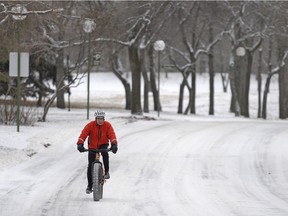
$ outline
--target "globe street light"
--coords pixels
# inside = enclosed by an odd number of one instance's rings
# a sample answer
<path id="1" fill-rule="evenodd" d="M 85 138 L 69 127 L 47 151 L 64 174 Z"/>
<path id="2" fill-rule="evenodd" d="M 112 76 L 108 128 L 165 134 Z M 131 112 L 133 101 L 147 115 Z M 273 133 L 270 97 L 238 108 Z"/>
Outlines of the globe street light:
<path id="1" fill-rule="evenodd" d="M 240 46 L 236 49 L 236 55 L 239 56 L 245 56 L 246 52 L 245 48 Z"/>
<path id="2" fill-rule="evenodd" d="M 84 23 L 83 24 L 83 28 L 84 32 L 88 34 L 89 39 L 88 40 L 88 70 L 87 75 L 88 73 L 87 80 L 87 120 L 89 119 L 89 115 L 90 103 L 89 105 L 90 99 L 90 79 L 91 61 L 91 32 L 95 30 L 96 26 L 96 23 L 91 19 L 86 19 Z"/>
<path id="3" fill-rule="evenodd" d="M 155 51 L 157 51 L 158 55 L 158 98 L 157 103 L 158 101 L 157 105 L 158 117 L 160 116 L 160 67 L 161 69 L 160 64 L 160 52 L 164 50 L 165 48 L 165 42 L 162 40 L 158 40 L 154 43 L 154 47 L 153 45 Z"/>
<path id="4" fill-rule="evenodd" d="M 24 14 L 28 12 L 25 6 L 21 5 L 22 4 L 17 4 L 17 5 L 11 8 L 11 11 L 16 14 L 12 14 L 12 17 L 13 19 L 18 21 L 19 19 L 20 21 L 26 19 L 27 15 Z"/>
<path id="5" fill-rule="evenodd" d="M 17 71 L 17 111 L 16 115 L 17 127 L 17 132 L 19 132 L 20 124 L 20 61 L 21 63 L 20 58 L 20 36 L 18 24 L 17 25 L 17 37 L 18 45 L 17 64 L 18 62 Z M 17 21 L 21 21 L 25 19 L 26 19 L 27 15 L 24 14 L 28 12 L 27 11 L 26 7 L 20 4 L 17 4 L 17 5 L 11 8 L 11 11 L 16 14 L 11 15 L 13 19 Z"/>

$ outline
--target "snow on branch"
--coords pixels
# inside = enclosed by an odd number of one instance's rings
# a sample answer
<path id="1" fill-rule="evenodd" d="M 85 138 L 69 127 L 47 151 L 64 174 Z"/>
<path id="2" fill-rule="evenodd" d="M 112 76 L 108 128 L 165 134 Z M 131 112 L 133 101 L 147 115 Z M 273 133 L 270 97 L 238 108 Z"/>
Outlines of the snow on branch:
<path id="1" fill-rule="evenodd" d="M 180 20 L 179 24 L 181 25 L 188 21 L 188 19 L 191 15 L 193 10 L 195 7 L 195 2 L 190 9 L 188 13 L 186 13 L 186 15 Z M 185 10 L 184 6 L 183 5 L 181 8 L 184 14 Z"/>
<path id="2" fill-rule="evenodd" d="M 262 36 L 261 32 L 253 32 L 255 33 L 250 33 L 246 35 L 245 35 L 237 40 L 240 42 L 244 41 L 250 38 L 261 37 Z"/>
<path id="3" fill-rule="evenodd" d="M 8 19 L 9 15 L 7 15 L 7 16 L 3 18 L 0 22 L 0 26 L 2 24 Z"/>
<path id="4" fill-rule="evenodd" d="M 62 49 L 70 47 L 76 47 L 90 42 L 86 41 L 81 41 L 72 43 L 67 41 L 63 41 L 59 42 L 56 41 L 45 32 L 47 31 L 43 29 L 44 33 L 44 37 L 47 38 L 50 43 L 42 43 L 42 45 L 44 45 L 48 46 L 52 48 Z M 131 46 L 133 43 L 133 41 L 124 42 L 124 41 L 119 40 L 111 38 L 98 38 L 94 39 L 91 39 L 91 43 L 104 42 L 110 42 L 118 44 L 125 46 Z"/>
<path id="5" fill-rule="evenodd" d="M 3 11 L 0 11 L 0 14 L 6 14 L 7 12 L 7 8 L 2 2 L 1 5 L 3 7 Z M 5 17 L 0 21 L 0 26 L 2 24 L 8 19 L 9 15 L 5 15 L 7 16 Z"/>
<path id="6" fill-rule="evenodd" d="M 19 16 L 19 15 L 23 16 L 33 14 L 46 14 L 52 12 L 58 13 L 64 11 L 64 9 L 62 8 L 58 8 L 60 9 L 52 9 L 40 11 L 31 11 L 23 12 L 25 11 L 18 13 L 20 12 L 15 12 L 10 10 L 10 12 L 8 9 L 7 13 L 10 13 L 8 14 Z"/>
<path id="7" fill-rule="evenodd" d="M 143 43 L 140 48 L 144 49 L 145 48 L 148 46 L 157 34 L 163 27 L 166 22 L 177 10 L 176 8 L 178 7 L 174 7 L 174 10 L 173 10 L 166 16 L 165 17 L 162 21 L 158 26 L 157 28 L 152 34 L 149 39 L 149 40 L 146 41 L 146 43 Z M 178 2 L 177 6 L 179 4 Z M 172 7 L 168 8 L 171 9 L 171 8 Z"/>
<path id="8" fill-rule="evenodd" d="M 187 53 L 185 53 L 180 50 L 176 48 L 171 46 L 167 46 L 168 48 L 177 53 L 181 56 L 189 63 L 190 61 L 189 57 L 185 54 Z"/>
<path id="9" fill-rule="evenodd" d="M 0 21 L 0 25 L 4 23 L 8 18 L 10 15 L 15 16 L 26 16 L 32 14 L 37 14 L 41 15 L 49 13 L 59 13 L 65 10 L 62 8 L 53 9 L 43 10 L 39 10 L 27 11 L 25 7 L 25 10 L 17 10 L 18 8 L 15 10 L 14 10 L 13 11 L 13 6 L 11 10 L 8 9 L 8 5 L 7 7 L 4 3 L 2 3 L 0 4 L 3 9 L 3 10 L 0 11 L 0 14 L 6 14 L 6 16 Z M 17 4 L 16 7 L 21 5 Z M 14 8 L 15 9 L 15 6 Z"/>
<path id="10" fill-rule="evenodd" d="M 286 64 L 286 62 L 285 61 L 288 55 L 288 50 L 286 50 L 282 58 L 280 65 L 274 68 L 274 70 L 273 68 L 271 72 L 272 74 L 277 73 L 279 72 L 281 68 L 283 68 Z"/>
<path id="11" fill-rule="evenodd" d="M 42 28 L 43 32 L 43 36 L 47 39 L 48 39 L 48 41 L 52 44 L 57 47 L 59 46 L 59 43 L 53 39 L 53 38 L 48 35 L 46 29 L 44 28 Z"/>
<path id="12" fill-rule="evenodd" d="M 209 44 L 206 48 L 207 49 L 198 49 L 195 54 L 196 55 L 194 55 L 196 59 L 197 59 L 199 55 L 205 53 L 203 54 L 208 54 L 214 45 L 215 45 L 221 40 L 222 40 L 223 35 L 227 34 L 227 31 L 224 31 L 222 32 L 216 36 L 215 40 Z"/>

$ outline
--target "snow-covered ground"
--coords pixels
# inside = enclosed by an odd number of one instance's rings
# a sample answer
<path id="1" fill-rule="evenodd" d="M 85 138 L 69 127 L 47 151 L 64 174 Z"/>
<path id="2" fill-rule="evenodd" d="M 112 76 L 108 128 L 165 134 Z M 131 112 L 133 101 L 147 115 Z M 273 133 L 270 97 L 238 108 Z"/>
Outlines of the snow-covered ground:
<path id="1" fill-rule="evenodd" d="M 181 78 L 175 74 L 169 74 L 169 79 L 162 78 L 160 91 L 163 109 L 159 119 L 154 111 L 144 115 L 151 118 L 139 118 L 131 116 L 129 112 L 123 109 L 125 100 L 122 85 L 112 74 L 97 73 L 91 75 L 91 121 L 96 107 L 104 107 L 107 114 L 107 120 L 113 124 L 119 140 L 119 150 L 117 154 L 110 154 L 111 179 L 105 184 L 104 199 L 99 202 L 94 202 L 91 195 L 85 194 L 87 157 L 86 153 L 80 154 L 76 149 L 76 142 L 80 132 L 86 123 L 86 109 L 74 108 L 70 111 L 51 108 L 45 123 L 39 121 L 33 126 L 20 126 L 20 132 L 16 132 L 16 126 L 0 126 L 0 216 L 24 215 L 35 216 L 65 215 L 69 216 L 90 215 L 152 215 L 243 216 L 288 216 L 288 170 L 287 121 L 277 120 L 277 85 L 273 81 L 269 97 L 268 120 L 260 120 L 255 118 L 257 111 L 256 84 L 251 85 L 251 119 L 236 118 L 228 112 L 230 93 L 223 94 L 220 78 L 216 76 L 215 116 L 208 116 L 208 82 L 205 76 L 198 76 L 197 87 L 196 115 L 176 115 L 179 84 Z M 72 90 L 71 101 L 85 108 L 86 100 L 86 83 Z"/>

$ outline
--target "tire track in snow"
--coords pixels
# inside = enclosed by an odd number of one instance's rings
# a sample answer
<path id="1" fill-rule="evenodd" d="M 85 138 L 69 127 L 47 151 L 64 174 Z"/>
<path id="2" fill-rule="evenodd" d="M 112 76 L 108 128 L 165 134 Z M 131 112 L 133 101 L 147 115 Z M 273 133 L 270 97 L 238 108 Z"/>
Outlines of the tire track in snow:
<path id="1" fill-rule="evenodd" d="M 163 149 L 162 154 L 158 154 L 158 159 L 150 152 L 143 152 L 147 155 L 141 168 L 140 177 L 135 183 L 135 186 L 142 185 L 134 193 L 141 193 L 146 187 L 151 192 L 158 195 L 153 198 L 153 194 L 150 194 L 150 199 L 155 200 L 154 206 L 166 206 L 160 212 L 164 215 L 188 215 L 191 213 L 198 215 L 257 215 L 261 216 L 266 214 L 281 215 L 287 214 L 287 208 L 281 204 L 278 205 L 279 201 L 269 190 L 265 185 L 261 184 L 257 178 L 247 182 L 246 178 L 247 174 L 245 169 L 249 168 L 250 175 L 254 175 L 258 176 L 257 170 L 254 165 L 256 159 L 253 148 L 261 148 L 262 139 L 260 135 L 264 137 L 263 139 L 272 135 L 277 135 L 277 129 L 272 132 L 268 122 L 267 126 L 256 123 L 242 123 L 221 122 L 217 123 L 193 123 L 189 123 L 191 128 L 185 130 L 191 132 L 186 135 L 176 130 L 177 134 L 176 136 L 169 134 L 166 137 L 170 142 L 165 141 L 165 146 L 158 142 L 158 147 Z M 156 209 L 151 210 L 151 205 L 147 206 L 143 205 L 142 212 L 155 213 Z M 170 163 L 177 173 L 176 178 L 169 176 L 170 171 L 169 166 Z M 180 150 L 175 152 L 165 151 L 171 147 L 172 143 Z M 252 136 L 253 128 L 260 134 L 251 140 L 246 139 Z M 157 167 L 157 165 L 149 163 L 149 157 L 151 161 L 157 161 L 164 166 Z M 167 128 L 172 127 L 177 129 L 177 124 L 173 123 L 165 126 Z M 182 151 L 191 151 L 191 154 L 182 154 L 178 152 Z M 152 178 L 154 173 L 162 169 L 161 173 Z M 153 182 L 161 182 L 160 186 L 156 185 L 153 189 Z M 187 143 L 192 142 L 192 144 L 183 146 L 183 141 Z M 181 136 L 181 140 L 177 146 L 177 139 Z M 247 165 L 242 161 L 246 159 L 249 160 Z M 142 156 L 137 156 L 134 160 L 138 160 Z M 283 129 L 283 124 L 278 127 Z M 169 199 L 163 199 L 163 197 L 169 197 Z M 213 137 L 209 136 L 210 131 Z M 215 135 L 217 129 L 219 133 Z M 253 188 L 256 184 L 256 190 Z M 287 203 L 287 195 L 285 198 Z"/>
<path id="2" fill-rule="evenodd" d="M 33 216 L 68 215 L 90 215 L 96 212 L 100 215 L 165 215 L 230 216 L 234 215 L 245 216 L 288 216 L 288 210 L 287 178 L 288 172 L 286 165 L 287 147 L 281 142 L 286 140 L 286 124 L 259 122 L 168 122 L 155 121 L 147 123 L 137 122 L 128 125 L 119 130 L 120 149 L 116 156 L 111 155 L 111 179 L 105 184 L 104 199 L 99 202 L 92 201 L 92 196 L 85 194 L 87 155 L 81 155 L 70 147 L 72 141 L 67 141 L 58 155 L 46 154 L 37 166 L 28 163 L 15 169 L 21 177 L 21 181 L 15 180 L 5 188 L 0 186 L 1 206 L 0 215 L 29 215 Z M 0 177 L 14 177 L 13 172 Z M 35 162 L 37 155 L 31 159 Z"/>

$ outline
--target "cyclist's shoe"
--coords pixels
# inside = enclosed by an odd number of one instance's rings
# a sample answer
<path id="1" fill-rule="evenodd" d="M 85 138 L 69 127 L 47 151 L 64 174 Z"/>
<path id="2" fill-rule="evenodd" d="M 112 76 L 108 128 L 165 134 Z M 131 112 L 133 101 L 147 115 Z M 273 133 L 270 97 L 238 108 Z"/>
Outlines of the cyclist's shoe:
<path id="1" fill-rule="evenodd" d="M 104 179 L 110 179 L 110 175 L 109 172 L 106 172 L 104 176 Z"/>
<path id="2" fill-rule="evenodd" d="M 88 186 L 87 185 L 86 192 L 88 194 L 92 193 L 92 187 Z"/>

